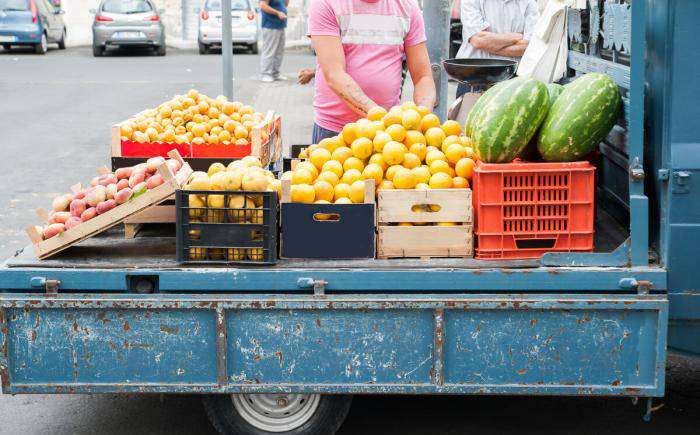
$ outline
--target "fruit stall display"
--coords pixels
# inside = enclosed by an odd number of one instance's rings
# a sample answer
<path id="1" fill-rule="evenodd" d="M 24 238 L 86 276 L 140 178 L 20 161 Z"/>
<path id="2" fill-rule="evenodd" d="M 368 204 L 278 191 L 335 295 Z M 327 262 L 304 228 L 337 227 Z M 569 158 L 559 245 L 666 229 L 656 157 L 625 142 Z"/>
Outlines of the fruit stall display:
<path id="1" fill-rule="evenodd" d="M 114 162 L 119 163 L 121 158 L 140 158 L 160 156 L 174 147 L 187 159 L 240 158 L 249 155 L 256 155 L 266 165 L 277 160 L 280 156 L 282 147 L 281 138 L 281 119 L 272 111 L 268 111 L 266 115 L 256 111 L 250 106 L 237 101 L 231 102 L 221 95 L 213 99 L 193 89 L 182 95 L 178 95 L 154 108 L 142 111 L 127 120 L 113 126 L 112 131 L 112 156 Z M 207 165 L 212 161 L 206 159 Z"/>
<path id="2" fill-rule="evenodd" d="M 51 212 L 40 209 L 36 212 L 44 222 L 44 226 L 31 226 L 27 230 L 37 256 L 41 259 L 54 255 L 80 241 L 98 234 L 122 222 L 127 218 L 165 200 L 184 184 L 192 171 L 188 164 L 184 162 L 178 152 L 174 150 L 169 153 L 172 158 L 157 157 L 133 167 L 120 168 L 111 173 L 104 167 L 100 175 L 92 179 L 89 187 L 84 188 L 79 184 L 74 185 L 71 192 L 54 198 Z"/>

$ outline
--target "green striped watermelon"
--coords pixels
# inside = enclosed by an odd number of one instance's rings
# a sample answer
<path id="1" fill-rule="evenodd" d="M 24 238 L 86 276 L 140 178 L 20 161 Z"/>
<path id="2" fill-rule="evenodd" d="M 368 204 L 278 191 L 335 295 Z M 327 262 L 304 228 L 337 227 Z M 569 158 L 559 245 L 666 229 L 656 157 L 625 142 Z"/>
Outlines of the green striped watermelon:
<path id="1" fill-rule="evenodd" d="M 537 144 L 538 132 L 536 132 L 528 143 L 524 149 L 518 156 L 519 159 L 527 161 L 533 161 L 539 158 L 539 154 L 537 148 Z M 549 99 L 548 108 L 551 108 L 557 98 L 563 90 L 565 86 L 555 83 L 551 83 L 546 85 L 548 91 Z"/>
<path id="2" fill-rule="evenodd" d="M 470 112 L 465 123 L 465 133 L 470 136 L 474 145 L 474 152 L 479 159 L 485 162 L 496 163 L 511 162 L 526 146 L 547 114 L 549 99 L 548 91 L 544 84 L 535 79 L 527 78 L 515 78 L 497 84 L 482 95 Z"/>
<path id="3" fill-rule="evenodd" d="M 617 120 L 621 104 L 619 90 L 617 86 L 607 75 L 598 73 L 588 73 L 578 78 L 566 86 L 553 105 L 541 127 L 538 137 L 538 149 L 541 155 L 546 161 L 559 162 L 575 161 L 589 154 L 611 130 Z"/>
<path id="4" fill-rule="evenodd" d="M 549 107 L 551 108 L 555 101 L 562 92 L 564 90 L 564 86 L 561 85 L 556 83 L 551 83 L 546 85 L 548 91 L 549 97 Z"/>

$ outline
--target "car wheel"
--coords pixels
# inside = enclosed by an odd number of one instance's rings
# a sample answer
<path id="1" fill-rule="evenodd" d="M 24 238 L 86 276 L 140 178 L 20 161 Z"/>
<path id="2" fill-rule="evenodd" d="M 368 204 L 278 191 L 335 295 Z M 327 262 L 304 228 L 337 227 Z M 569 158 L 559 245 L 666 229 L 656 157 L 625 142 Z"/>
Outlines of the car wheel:
<path id="1" fill-rule="evenodd" d="M 11 50 L 11 45 L 9 44 L 3 44 L 2 46 L 4 50 L 9 51 Z"/>
<path id="2" fill-rule="evenodd" d="M 58 42 L 58 48 L 62 50 L 65 49 L 66 49 L 66 29 L 64 28 L 62 32 L 62 34 L 61 38 Z"/>
<path id="3" fill-rule="evenodd" d="M 203 400 L 205 410 L 212 424 L 221 435 L 263 435 L 273 433 L 284 435 L 333 435 L 339 428 L 349 412 L 352 396 L 338 395 L 303 394 L 235 394 L 231 395 L 207 395 Z"/>
<path id="4" fill-rule="evenodd" d="M 93 56 L 96 57 L 101 57 L 103 56 L 105 51 L 105 47 L 98 45 L 93 45 Z"/>
<path id="5" fill-rule="evenodd" d="M 35 53 L 43 55 L 44 53 L 45 55 L 48 50 L 48 41 L 47 37 L 45 33 L 42 33 L 40 43 L 36 44 L 35 47 Z"/>
<path id="6" fill-rule="evenodd" d="M 257 54 L 259 53 L 258 44 L 257 42 L 253 44 L 251 44 L 250 49 L 251 53 L 253 54 Z"/>
<path id="7" fill-rule="evenodd" d="M 201 55 L 205 55 L 209 53 L 209 47 L 205 44 L 201 42 L 198 41 L 199 53 Z"/>
<path id="8" fill-rule="evenodd" d="M 161 56 L 165 56 L 166 54 L 166 47 L 163 43 L 163 45 L 160 45 L 156 46 L 155 51 L 156 51 L 156 55 Z"/>

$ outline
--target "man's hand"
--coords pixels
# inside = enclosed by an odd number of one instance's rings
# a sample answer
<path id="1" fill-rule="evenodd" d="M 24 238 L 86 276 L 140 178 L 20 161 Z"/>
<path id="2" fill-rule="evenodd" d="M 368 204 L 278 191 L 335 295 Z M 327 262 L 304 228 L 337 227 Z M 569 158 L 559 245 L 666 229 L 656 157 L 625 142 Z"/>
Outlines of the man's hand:
<path id="1" fill-rule="evenodd" d="M 287 15 L 283 12 L 282 11 L 278 11 L 277 14 L 278 18 L 283 21 L 287 19 Z"/>
<path id="2" fill-rule="evenodd" d="M 406 60 L 408 67 L 414 86 L 414 92 L 413 99 L 416 104 L 431 109 L 435 106 L 436 98 L 436 89 L 432 74 L 429 58 L 425 42 L 416 45 L 405 47 Z"/>
<path id="3" fill-rule="evenodd" d="M 475 48 L 496 54 L 500 50 L 504 49 L 523 40 L 523 33 L 497 33 L 485 31 L 481 31 L 476 33 L 469 39 L 469 43 Z"/>
<path id="4" fill-rule="evenodd" d="M 304 85 L 305 84 L 309 83 L 315 76 L 315 70 L 307 69 L 301 69 L 298 73 L 298 78 L 297 83 Z"/>

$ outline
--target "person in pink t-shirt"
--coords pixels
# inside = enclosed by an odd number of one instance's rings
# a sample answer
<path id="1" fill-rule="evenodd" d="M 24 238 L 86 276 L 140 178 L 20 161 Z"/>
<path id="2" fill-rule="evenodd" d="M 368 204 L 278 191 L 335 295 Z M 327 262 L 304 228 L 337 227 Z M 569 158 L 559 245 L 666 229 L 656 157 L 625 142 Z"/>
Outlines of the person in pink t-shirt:
<path id="1" fill-rule="evenodd" d="M 313 143 L 318 143 L 321 139 L 334 136 L 340 132 L 344 125 L 365 116 L 372 107 L 381 106 L 387 109 L 399 103 L 402 78 L 402 63 L 404 55 L 414 84 L 414 103 L 433 109 L 436 98 L 436 93 L 426 46 L 425 28 L 421 10 L 415 0 L 310 0 L 308 32 L 317 55 L 317 60 L 314 105 L 315 111 L 315 121 Z"/>

